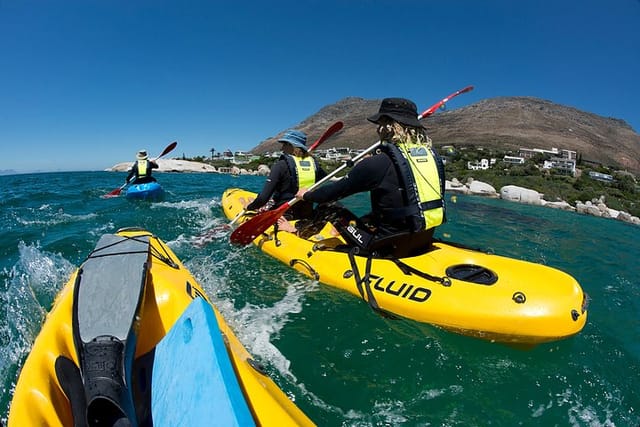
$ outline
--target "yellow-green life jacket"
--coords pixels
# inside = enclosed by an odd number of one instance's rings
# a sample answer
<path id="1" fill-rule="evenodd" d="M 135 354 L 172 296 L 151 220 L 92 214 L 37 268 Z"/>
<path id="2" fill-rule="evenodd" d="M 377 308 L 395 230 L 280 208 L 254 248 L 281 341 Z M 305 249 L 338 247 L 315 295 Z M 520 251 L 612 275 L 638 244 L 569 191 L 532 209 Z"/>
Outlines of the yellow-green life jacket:
<path id="1" fill-rule="evenodd" d="M 304 157 L 299 157 L 292 155 L 284 155 L 291 174 L 297 182 L 298 186 L 298 189 L 304 188 L 308 188 L 316 183 L 316 168 L 317 170 L 316 160 L 311 156 Z"/>
<path id="2" fill-rule="evenodd" d="M 147 177 L 148 175 L 148 161 L 146 160 L 138 160 L 137 162 L 138 178 Z"/>
<path id="3" fill-rule="evenodd" d="M 405 217 L 414 232 L 435 227 L 442 224 L 445 220 L 444 197 L 444 169 L 436 153 L 430 148 L 423 144 L 415 143 L 403 143 L 396 145 L 389 143 L 385 143 L 381 146 L 383 152 L 389 155 L 396 169 L 400 182 L 406 190 L 405 195 L 405 206 L 387 210 L 384 215 L 392 217 Z"/>

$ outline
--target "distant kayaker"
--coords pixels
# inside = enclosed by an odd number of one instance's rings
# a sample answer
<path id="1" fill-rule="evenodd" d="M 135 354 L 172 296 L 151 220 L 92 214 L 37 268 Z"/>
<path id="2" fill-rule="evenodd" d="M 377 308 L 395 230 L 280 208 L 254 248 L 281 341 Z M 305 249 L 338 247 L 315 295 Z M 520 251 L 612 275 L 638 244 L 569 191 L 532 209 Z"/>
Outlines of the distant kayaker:
<path id="1" fill-rule="evenodd" d="M 274 209 L 294 198 L 296 193 L 299 189 L 308 187 L 324 177 L 326 173 L 320 166 L 315 158 L 311 156 L 306 147 L 307 137 L 305 133 L 297 130 L 287 130 L 278 141 L 283 144 L 282 149 L 283 153 L 279 159 L 272 167 L 269 175 L 261 191 L 253 202 L 246 206 L 246 210 L 255 211 L 267 205 L 270 209 Z M 309 218 L 313 213 L 313 202 L 300 202 L 293 205 L 285 214 L 287 219 L 294 219 Z M 272 205 L 266 204 L 272 199 Z"/>
<path id="2" fill-rule="evenodd" d="M 350 243 L 383 256 L 406 257 L 426 251 L 431 245 L 434 229 L 445 221 L 444 202 L 444 165 L 432 146 L 425 129 L 419 121 L 416 106 L 412 101 L 401 98 L 386 98 L 382 102 L 378 113 L 367 119 L 378 125 L 377 133 L 383 143 L 374 155 L 364 158 L 342 179 L 320 187 L 312 191 L 299 190 L 296 196 L 307 202 L 324 203 L 335 201 L 360 192 L 370 191 L 371 212 L 359 219 L 352 215 L 334 224 Z"/>
<path id="3" fill-rule="evenodd" d="M 143 149 L 137 152 L 136 157 L 136 162 L 132 166 L 126 178 L 125 183 L 129 183 L 130 180 L 135 177 L 134 181 L 130 184 L 139 184 L 157 181 L 152 175 L 152 169 L 156 169 L 160 166 L 154 161 L 148 159 L 147 151 Z"/>

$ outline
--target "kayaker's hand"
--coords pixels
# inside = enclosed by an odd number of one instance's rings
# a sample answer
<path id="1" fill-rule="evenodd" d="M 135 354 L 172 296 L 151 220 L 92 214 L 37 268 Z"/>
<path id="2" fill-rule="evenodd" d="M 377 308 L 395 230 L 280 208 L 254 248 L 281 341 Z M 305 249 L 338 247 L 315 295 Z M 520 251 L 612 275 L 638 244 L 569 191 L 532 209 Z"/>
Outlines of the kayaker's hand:
<path id="1" fill-rule="evenodd" d="M 298 199 L 302 200 L 304 199 L 304 195 L 308 190 L 305 188 L 301 189 L 299 189 L 295 197 Z"/>

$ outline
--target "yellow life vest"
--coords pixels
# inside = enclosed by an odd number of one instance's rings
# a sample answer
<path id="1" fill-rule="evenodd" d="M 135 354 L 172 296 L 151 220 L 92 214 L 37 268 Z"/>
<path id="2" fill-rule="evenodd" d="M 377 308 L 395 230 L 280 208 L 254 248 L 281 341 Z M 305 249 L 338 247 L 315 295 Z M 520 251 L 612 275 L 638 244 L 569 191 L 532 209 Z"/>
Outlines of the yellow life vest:
<path id="1" fill-rule="evenodd" d="M 292 155 L 285 155 L 291 174 L 297 178 L 298 189 L 304 188 L 308 188 L 316 183 L 316 160 L 311 156 L 303 157 L 299 157 Z"/>
<path id="2" fill-rule="evenodd" d="M 439 159 L 433 150 L 423 144 L 415 143 L 401 143 L 397 145 L 385 143 L 382 150 L 390 156 L 396 168 L 400 181 L 406 189 L 406 206 L 396 209 L 396 215 L 401 214 L 406 217 L 414 219 L 414 231 L 432 228 L 442 224 L 445 220 L 444 201 L 444 170 L 438 163 Z"/>
<path id="3" fill-rule="evenodd" d="M 137 162 L 138 178 L 143 177 L 147 177 L 148 174 L 147 169 L 148 161 L 146 160 L 138 160 Z"/>

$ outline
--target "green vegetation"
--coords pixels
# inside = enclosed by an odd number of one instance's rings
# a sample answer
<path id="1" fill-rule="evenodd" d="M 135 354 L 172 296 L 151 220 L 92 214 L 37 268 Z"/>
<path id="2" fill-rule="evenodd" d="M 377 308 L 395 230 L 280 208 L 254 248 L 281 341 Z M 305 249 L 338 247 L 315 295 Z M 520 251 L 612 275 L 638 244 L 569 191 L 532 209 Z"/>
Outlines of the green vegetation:
<path id="1" fill-rule="evenodd" d="M 469 148 L 447 153 L 446 174 L 449 179 L 456 178 L 461 182 L 466 182 L 469 177 L 490 184 L 498 191 L 505 185 L 514 185 L 535 190 L 544 195 L 544 199 L 548 201 L 559 201 L 563 200 L 573 205 L 578 201 L 586 202 L 604 196 L 606 205 L 610 208 L 627 212 L 634 216 L 640 216 L 640 189 L 634 176 L 627 172 L 617 171 L 609 167 L 585 164 L 578 158 L 578 172 L 576 177 L 564 175 L 552 169 L 547 171 L 539 166 L 545 159 L 543 155 L 525 161 L 524 165 L 516 165 L 505 163 L 499 159 L 489 170 L 467 170 L 467 161 L 476 161 L 482 158 L 490 158 L 501 159 L 510 153 L 490 152 Z M 589 172 L 596 172 L 612 175 L 614 179 L 610 182 L 605 182 L 594 179 L 589 176 Z"/>
<path id="2" fill-rule="evenodd" d="M 545 170 L 539 166 L 546 160 L 545 155 L 541 154 L 527 161 L 522 165 L 505 164 L 501 159 L 506 155 L 513 155 L 513 153 L 486 150 L 470 147 L 460 147 L 462 148 L 441 153 L 446 159 L 446 175 L 448 179 L 456 178 L 463 183 L 470 178 L 490 184 L 498 191 L 505 185 L 514 185 L 535 190 L 544 195 L 546 201 L 565 201 L 573 205 L 578 201 L 585 202 L 605 196 L 605 202 L 609 208 L 625 211 L 634 216 L 640 216 L 640 187 L 632 174 L 608 167 L 584 163 L 579 155 L 577 167 L 579 172 L 576 177 L 564 175 L 554 170 Z M 467 170 L 467 162 L 478 161 L 483 158 L 491 158 L 500 159 L 487 170 Z M 261 163 L 270 167 L 278 158 L 261 157 L 248 163 L 236 166 L 249 170 L 256 170 Z M 191 160 L 210 164 L 217 168 L 235 166 L 228 160 L 212 160 L 202 157 L 198 157 Z M 610 182 L 604 182 L 589 177 L 591 171 L 611 175 L 614 179 Z M 329 172 L 340 166 L 342 163 L 319 160 L 322 167 Z"/>

